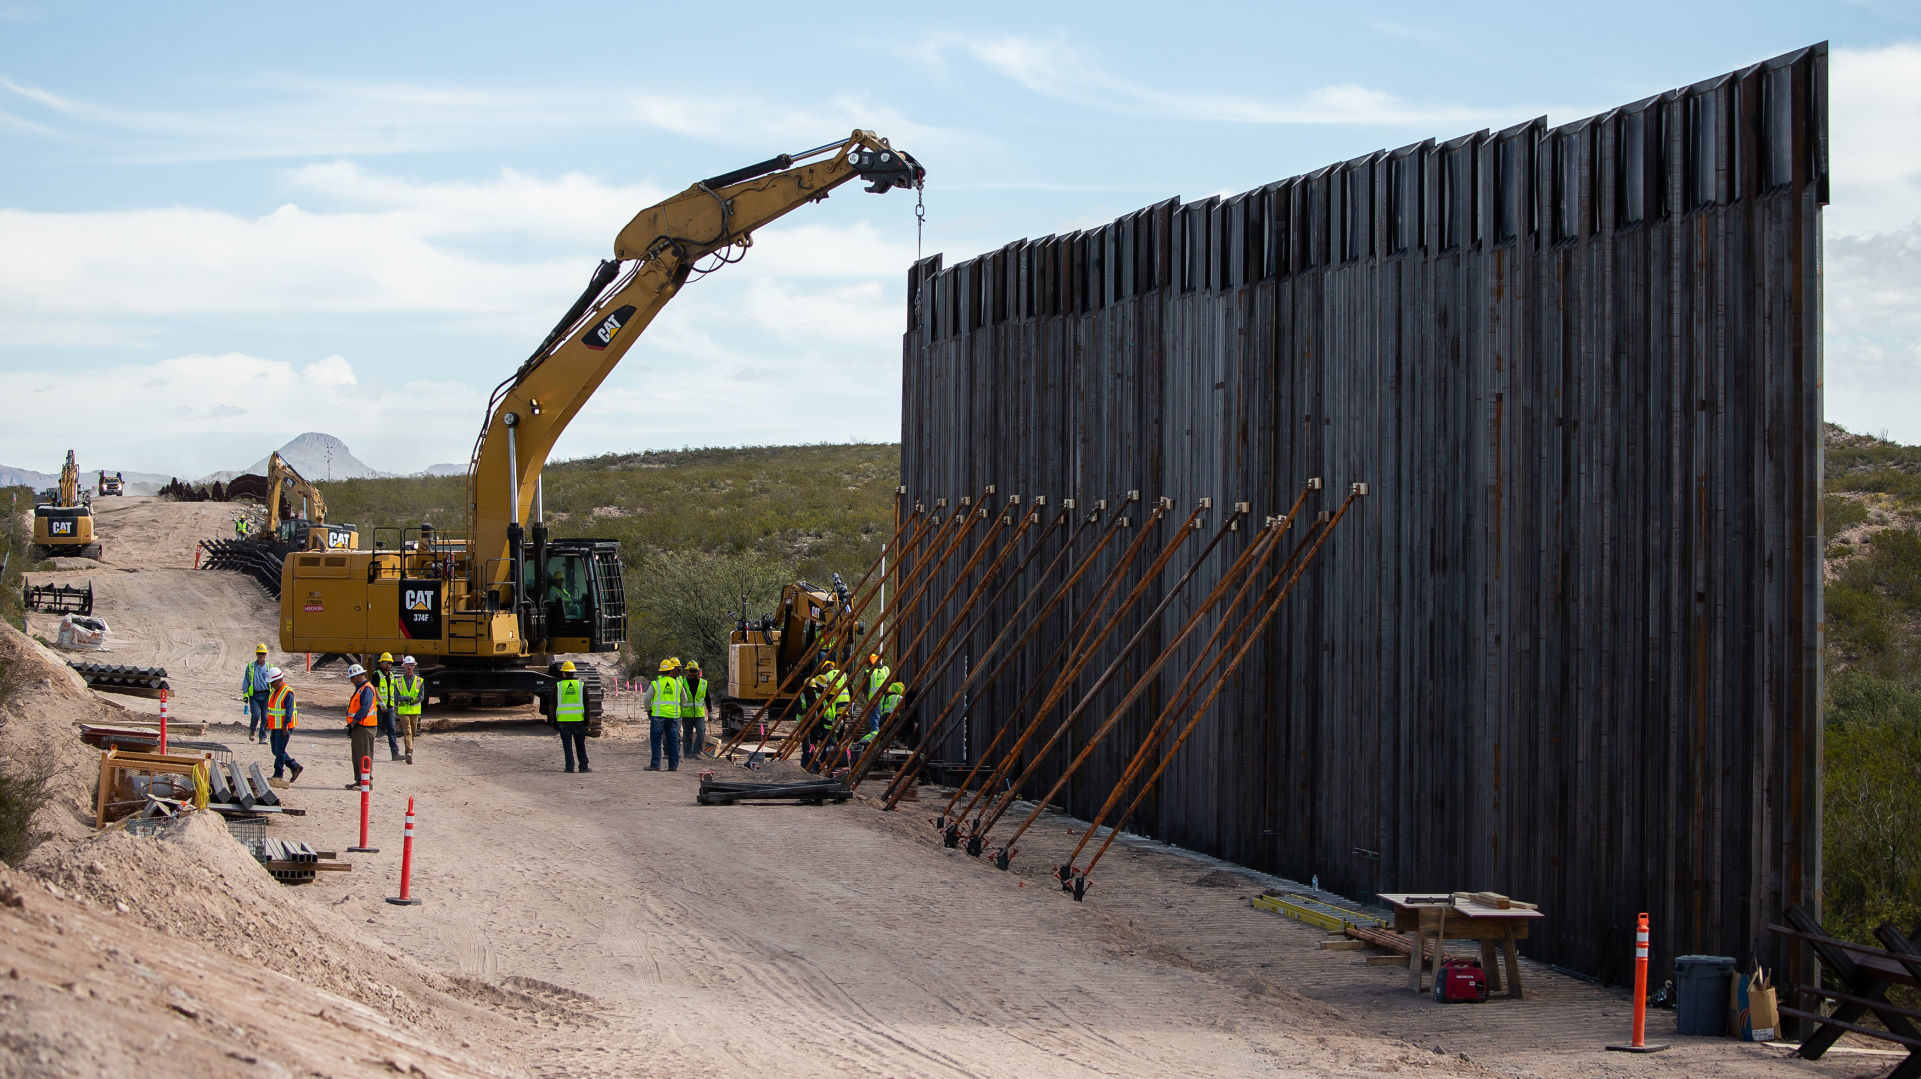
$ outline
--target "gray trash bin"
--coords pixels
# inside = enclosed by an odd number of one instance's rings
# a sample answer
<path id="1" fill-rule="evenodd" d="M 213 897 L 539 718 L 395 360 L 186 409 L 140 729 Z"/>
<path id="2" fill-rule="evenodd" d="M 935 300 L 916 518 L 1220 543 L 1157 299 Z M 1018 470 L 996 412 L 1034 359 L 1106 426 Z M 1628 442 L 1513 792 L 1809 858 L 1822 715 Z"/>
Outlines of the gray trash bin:
<path id="1" fill-rule="evenodd" d="M 1677 956 L 1674 962 L 1677 991 L 1676 1033 L 1683 1035 L 1706 1035 L 1723 1036 L 1727 1033 L 1730 990 L 1736 960 L 1731 957 L 1700 955 Z"/>

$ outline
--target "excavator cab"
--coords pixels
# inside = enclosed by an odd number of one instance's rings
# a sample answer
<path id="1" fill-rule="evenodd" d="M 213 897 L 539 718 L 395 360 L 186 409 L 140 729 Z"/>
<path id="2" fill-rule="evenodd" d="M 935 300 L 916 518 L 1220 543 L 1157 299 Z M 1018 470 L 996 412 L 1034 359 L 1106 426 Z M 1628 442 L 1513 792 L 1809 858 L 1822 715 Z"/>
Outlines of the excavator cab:
<path id="1" fill-rule="evenodd" d="M 610 651 L 626 641 L 625 594 L 617 540 L 564 539 L 547 541 L 544 565 L 538 564 L 531 544 L 523 563 L 522 582 L 545 632 L 529 634 L 530 639 L 547 639 L 546 651 L 556 654 Z"/>

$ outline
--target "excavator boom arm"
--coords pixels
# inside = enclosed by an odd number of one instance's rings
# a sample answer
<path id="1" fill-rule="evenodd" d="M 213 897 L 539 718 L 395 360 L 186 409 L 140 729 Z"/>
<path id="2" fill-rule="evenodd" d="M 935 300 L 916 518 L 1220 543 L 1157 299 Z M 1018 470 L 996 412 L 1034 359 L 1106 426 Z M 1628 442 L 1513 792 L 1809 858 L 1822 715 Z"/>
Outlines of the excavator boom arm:
<path id="1" fill-rule="evenodd" d="M 268 528 L 277 527 L 282 518 L 281 509 L 283 493 L 300 497 L 304 502 L 300 512 L 291 515 L 305 518 L 315 524 L 325 523 L 327 514 L 325 502 L 318 489 L 309 482 L 278 453 L 274 452 L 270 456 L 267 480 L 270 490 L 267 507 Z"/>
<path id="2" fill-rule="evenodd" d="M 470 464 L 470 579 L 474 601 L 495 588 L 504 603 L 515 589 L 509 583 L 519 548 L 521 525 L 531 514 L 537 477 L 561 433 L 656 315 L 689 279 L 698 260 L 751 244 L 752 232 L 854 179 L 868 179 L 870 193 L 919 186 L 925 174 L 918 163 L 870 132 L 856 130 L 847 140 L 791 157 L 786 155 L 703 181 L 637 214 L 615 239 L 615 260 L 603 264 L 581 298 L 530 359 L 495 392 Z M 794 161 L 824 155 L 822 159 L 797 166 Z"/>

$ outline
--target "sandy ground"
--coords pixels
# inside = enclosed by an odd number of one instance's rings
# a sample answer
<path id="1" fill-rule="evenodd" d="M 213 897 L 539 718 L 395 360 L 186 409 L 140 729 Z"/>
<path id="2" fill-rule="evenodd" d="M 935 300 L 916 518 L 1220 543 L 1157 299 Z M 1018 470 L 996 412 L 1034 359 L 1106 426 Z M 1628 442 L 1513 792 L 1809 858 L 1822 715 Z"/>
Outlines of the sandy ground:
<path id="1" fill-rule="evenodd" d="M 169 844 L 120 836 L 49 843 L 28 865 L 59 893 L 17 875 L 0 879 L 25 905 L 0 904 L 0 965 L 21 975 L 0 988 L 0 1075 L 80 1075 L 59 1047 L 85 1043 L 122 1056 L 143 1045 L 192 1045 L 192 1054 L 143 1062 L 149 1074 L 527 1074 L 539 1076 L 1165 1076 L 1426 1074 L 1503 1076 L 1880 1074 L 1888 1059 L 1847 1054 L 1808 1064 L 1772 1047 L 1672 1035 L 1672 1012 L 1652 1013 L 1650 1036 L 1677 1043 L 1668 1054 L 1628 1058 L 1601 1050 L 1628 1030 L 1623 997 L 1527 963 L 1528 1000 L 1448 1007 L 1404 991 L 1404 969 L 1367 966 L 1361 953 L 1317 950 L 1324 933 L 1252 908 L 1248 901 L 1268 880 L 1145 842 L 1117 845 L 1085 904 L 1062 895 L 1045 874 L 1072 840 L 1073 821 L 1043 819 L 1009 874 L 937 845 L 920 809 L 884 815 L 866 801 L 826 806 L 695 806 L 696 768 L 648 773 L 644 727 L 615 720 L 591 746 L 592 773 L 563 774 L 556 740 L 539 724 L 509 717 L 456 723 L 423 739 L 412 767 L 376 756 L 371 854 L 347 854 L 355 868 L 294 889 L 269 883 L 216 834 L 175 841 L 218 874 L 167 873 Z M 99 510 L 112 567 L 92 571 L 120 661 L 168 665 L 181 719 L 236 720 L 238 670 L 274 615 L 256 586 L 234 575 L 191 572 L 191 530 L 218 535 L 230 512 L 130 498 Z M 292 751 L 310 770 L 282 796 L 309 814 L 272 820 L 269 833 L 340 851 L 357 839 L 358 795 L 349 791 L 339 678 L 292 674 L 307 705 Z M 403 811 L 410 796 L 419 818 L 412 887 L 422 906 L 395 907 Z M 75 711 L 74 688 L 52 680 L 32 698 L 55 706 L 11 719 L 0 739 Z M 269 759 L 234 726 L 213 727 L 242 763 Z M 278 999 L 294 1000 L 285 1030 L 245 1018 Z M 194 992 L 184 1012 L 162 984 Z M 212 904 L 218 917 L 181 915 Z"/>

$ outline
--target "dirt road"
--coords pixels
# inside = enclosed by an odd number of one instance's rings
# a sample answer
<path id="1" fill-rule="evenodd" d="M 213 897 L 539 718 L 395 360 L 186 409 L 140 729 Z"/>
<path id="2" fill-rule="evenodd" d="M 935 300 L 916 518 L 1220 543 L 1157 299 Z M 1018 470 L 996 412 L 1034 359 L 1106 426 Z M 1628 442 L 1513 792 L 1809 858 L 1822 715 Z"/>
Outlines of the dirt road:
<path id="1" fill-rule="evenodd" d="M 1117 846 L 1084 904 L 1062 895 L 1045 874 L 1070 841 L 1071 821 L 1045 821 L 1030 834 L 1011 874 L 936 845 L 920 811 L 885 814 L 860 801 L 841 806 L 695 806 L 696 769 L 649 773 L 644 728 L 616 723 L 591 745 L 592 773 L 562 774 L 557 741 L 537 723 L 493 720 L 455 725 L 424 738 L 413 766 L 380 760 L 375 769 L 374 854 L 350 855 L 355 869 L 297 889 L 383 953 L 390 951 L 466 984 L 536 991 L 548 1007 L 502 1020 L 448 1011 L 434 1034 L 447 1043 L 508 1046 L 509 1063 L 537 1076 L 1177 1076 L 1425 1074 L 1510 1076 L 1779 1074 L 1784 1051 L 1715 1039 L 1672 1039 L 1672 1012 L 1654 1013 L 1654 1035 L 1683 1043 L 1666 1055 L 1629 1060 L 1600 1051 L 1627 1031 L 1627 1007 L 1620 997 L 1528 964 L 1531 999 L 1449 1008 L 1405 992 L 1402 968 L 1367 966 L 1359 953 L 1316 950 L 1323 933 L 1249 907 L 1261 879 L 1145 843 Z M 113 568 L 93 574 L 122 661 L 167 664 L 184 719 L 237 720 L 237 676 L 255 640 L 271 632 L 273 613 L 254 585 L 234 575 L 194 572 L 182 534 L 226 526 L 223 509 L 128 500 L 101 514 Z M 273 821 L 272 834 L 339 850 L 355 841 L 358 795 L 340 788 L 349 775 L 337 680 L 292 672 L 307 707 L 292 750 L 309 770 L 283 797 L 309 815 Z M 394 907 L 403 807 L 411 795 L 419 817 L 413 887 L 423 906 Z M 1787 1066 L 1804 1075 L 1853 1075 L 1857 1059 Z M 267 751 L 218 726 L 240 762 L 267 762 Z"/>

